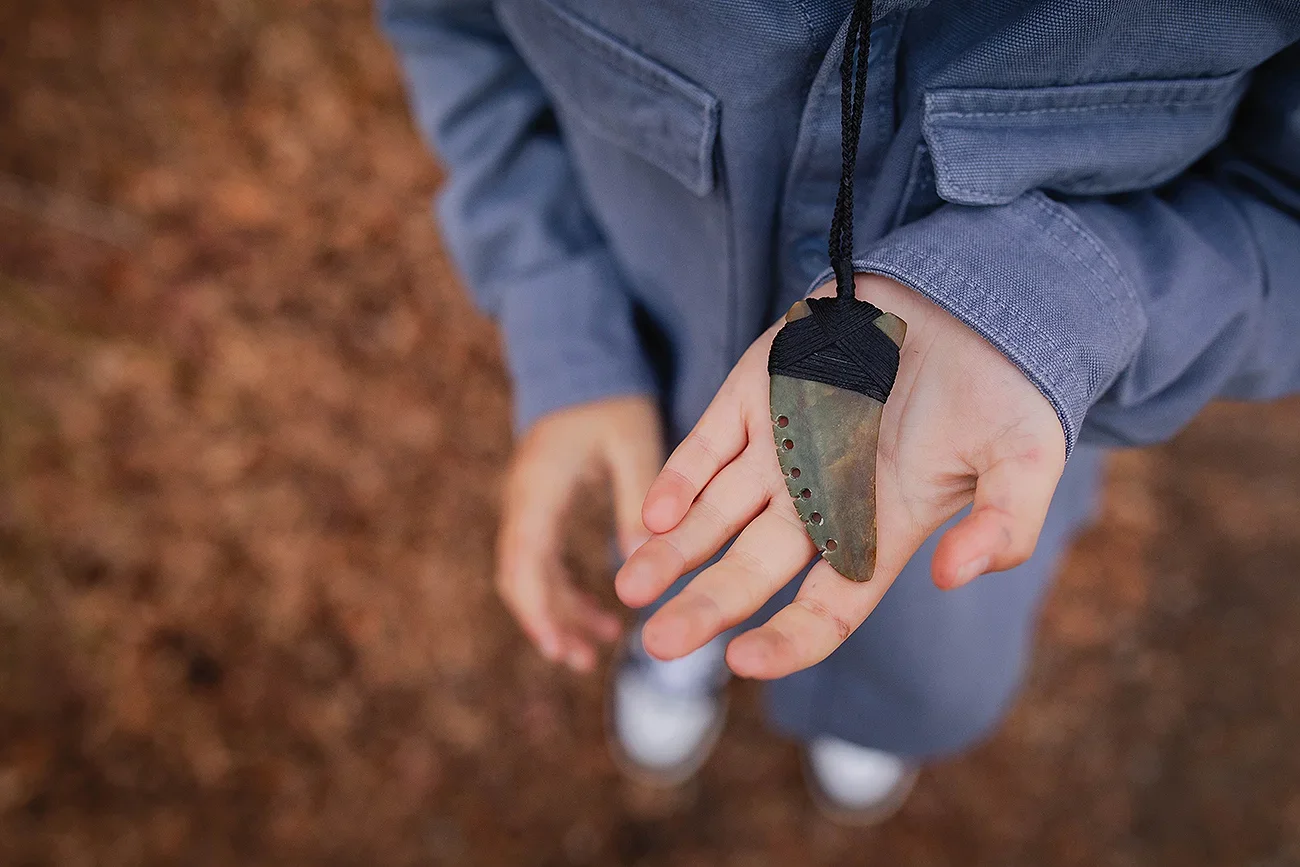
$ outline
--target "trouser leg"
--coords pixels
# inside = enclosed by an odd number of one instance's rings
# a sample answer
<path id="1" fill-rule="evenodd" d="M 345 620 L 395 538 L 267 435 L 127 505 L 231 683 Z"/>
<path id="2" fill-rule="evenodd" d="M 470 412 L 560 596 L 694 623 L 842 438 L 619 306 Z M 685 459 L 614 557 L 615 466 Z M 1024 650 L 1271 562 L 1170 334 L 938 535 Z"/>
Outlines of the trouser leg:
<path id="1" fill-rule="evenodd" d="M 921 760 L 962 750 L 990 732 L 1000 721 L 1016 695 L 1025 671 L 1040 603 L 1066 545 L 1093 514 L 1099 483 L 1101 451 L 1079 447 L 1069 460 L 1032 559 L 1016 569 L 984 576 L 957 591 L 939 591 L 930 579 L 929 568 L 939 532 L 919 550 L 866 622 L 827 660 L 812 668 L 770 684 L 766 695 L 770 721 L 778 729 L 803 741 L 822 734 Z M 802 576 L 780 595 L 787 602 Z"/>

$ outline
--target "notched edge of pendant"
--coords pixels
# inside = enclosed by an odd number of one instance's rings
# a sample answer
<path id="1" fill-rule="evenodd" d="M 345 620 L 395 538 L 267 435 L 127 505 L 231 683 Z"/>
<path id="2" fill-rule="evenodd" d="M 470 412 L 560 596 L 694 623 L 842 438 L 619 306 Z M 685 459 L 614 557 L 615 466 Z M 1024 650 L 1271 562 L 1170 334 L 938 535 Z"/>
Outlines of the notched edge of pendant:
<path id="1" fill-rule="evenodd" d="M 821 393 L 821 400 L 839 390 L 832 386 L 779 375 L 773 376 L 770 399 L 772 428 L 778 461 L 786 488 L 806 533 L 822 557 L 841 575 L 856 582 L 868 580 L 874 567 L 874 518 L 863 514 L 860 507 L 849 512 L 861 515 L 863 540 L 854 541 L 852 528 L 836 517 L 844 511 L 833 507 L 836 474 L 828 475 L 829 461 L 837 462 L 835 456 L 825 453 L 824 444 L 809 426 L 808 412 L 812 407 L 804 404 L 805 396 Z M 865 401 L 876 407 L 877 419 L 882 404 L 853 392 L 845 392 L 850 401 Z M 874 495 L 874 484 L 866 496 Z M 780 425 L 781 418 L 787 421 L 785 428 Z"/>
<path id="2" fill-rule="evenodd" d="M 875 506 L 875 492 L 874 477 L 872 486 L 871 535 L 875 542 L 869 551 L 864 552 L 863 574 L 848 574 L 842 569 L 847 549 L 830 535 L 833 520 L 826 512 L 826 507 L 820 503 L 816 506 L 801 494 L 807 486 L 807 480 L 793 462 L 793 449 L 787 447 L 786 443 L 795 444 L 791 438 L 795 425 L 794 407 L 778 409 L 773 403 L 769 394 L 770 414 L 777 454 L 787 489 L 807 534 L 817 547 L 821 558 L 834 568 L 838 574 L 857 583 L 865 583 L 873 579 L 877 556 L 877 540 L 878 522 Z M 896 344 L 901 347 L 905 339 L 907 328 L 906 322 L 895 314 L 884 311 L 873 323 Z M 811 314 L 805 301 L 800 301 L 792 305 L 785 318 L 788 323 Z M 787 426 L 779 425 L 782 418 L 787 420 Z M 820 522 L 811 520 L 813 516 L 822 517 Z"/>

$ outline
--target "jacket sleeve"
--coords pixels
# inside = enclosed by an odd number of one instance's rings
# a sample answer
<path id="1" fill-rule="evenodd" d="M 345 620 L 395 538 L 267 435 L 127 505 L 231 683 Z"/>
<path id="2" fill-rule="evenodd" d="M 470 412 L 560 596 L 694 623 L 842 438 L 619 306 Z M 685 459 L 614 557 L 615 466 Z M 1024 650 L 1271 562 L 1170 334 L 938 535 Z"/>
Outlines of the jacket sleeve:
<path id="1" fill-rule="evenodd" d="M 947 206 L 888 235 L 856 264 L 859 270 L 885 274 L 918 290 L 966 322 L 1013 360 L 1055 405 L 1071 449 L 1078 438 L 1115 445 L 1143 444 L 1168 439 L 1214 398 L 1268 399 L 1300 391 L 1300 45 L 1294 45 L 1258 70 L 1227 140 L 1208 158 L 1170 184 L 1152 191 L 1100 198 L 1062 198 L 1034 192 L 997 207 Z"/>
<path id="2" fill-rule="evenodd" d="M 417 123 L 445 164 L 448 176 L 435 205 L 447 246 L 480 306 L 499 322 L 514 383 L 516 424 L 521 431 L 546 412 L 612 395 L 654 392 L 654 380 L 637 337 L 630 298 L 619 270 L 585 205 L 542 86 L 522 61 L 496 20 L 489 3 L 470 0 L 381 0 L 379 16 L 402 62 Z"/>

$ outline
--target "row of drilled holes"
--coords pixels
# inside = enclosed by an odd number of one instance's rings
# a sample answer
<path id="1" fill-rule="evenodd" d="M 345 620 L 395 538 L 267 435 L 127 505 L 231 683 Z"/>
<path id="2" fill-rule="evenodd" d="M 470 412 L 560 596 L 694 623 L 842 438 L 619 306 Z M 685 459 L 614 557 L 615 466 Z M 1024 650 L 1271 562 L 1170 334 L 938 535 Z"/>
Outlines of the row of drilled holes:
<path id="1" fill-rule="evenodd" d="M 838 547 L 836 540 L 832 538 L 827 540 L 823 549 L 833 553 Z M 823 518 L 819 512 L 813 511 L 809 518 L 811 523 L 819 525 L 823 523 Z M 776 420 L 777 428 L 786 428 L 789 423 L 788 417 L 781 415 Z M 787 438 L 782 441 L 781 445 L 787 452 L 793 450 L 795 445 L 792 439 Z M 798 467 L 792 467 L 788 474 L 790 478 L 798 479 L 802 473 Z M 805 488 L 800 491 L 799 496 L 806 500 L 811 498 L 812 494 L 811 489 Z"/>

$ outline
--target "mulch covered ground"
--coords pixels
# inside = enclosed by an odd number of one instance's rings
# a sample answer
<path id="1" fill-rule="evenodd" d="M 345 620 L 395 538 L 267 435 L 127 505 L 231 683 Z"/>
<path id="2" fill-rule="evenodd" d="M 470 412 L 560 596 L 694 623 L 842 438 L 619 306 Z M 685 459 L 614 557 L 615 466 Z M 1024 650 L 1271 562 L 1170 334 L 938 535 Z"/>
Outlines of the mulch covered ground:
<path id="1" fill-rule="evenodd" d="M 59 0 L 10 0 L 0 6 L 0 864 L 607 865 L 1300 865 L 1300 404 L 1215 408 L 1168 447 L 1114 458 L 1101 523 L 1078 544 L 1047 607 L 1030 688 L 1002 732 L 975 753 L 931 769 L 901 816 L 882 828 L 852 832 L 821 821 L 803 793 L 795 747 L 764 732 L 753 685 L 741 684 L 726 739 L 694 788 L 665 797 L 622 783 L 602 746 L 600 682 L 551 670 L 530 652 L 489 589 L 496 492 L 509 448 L 508 389 L 493 328 L 471 308 L 443 256 L 426 207 L 438 174 L 411 130 L 393 64 L 364 0 Z M 575 555 L 580 578 L 612 601 L 601 562 Z M 594 550 L 600 521 L 581 520 L 575 550 Z"/>

